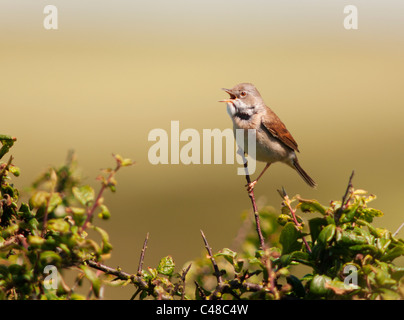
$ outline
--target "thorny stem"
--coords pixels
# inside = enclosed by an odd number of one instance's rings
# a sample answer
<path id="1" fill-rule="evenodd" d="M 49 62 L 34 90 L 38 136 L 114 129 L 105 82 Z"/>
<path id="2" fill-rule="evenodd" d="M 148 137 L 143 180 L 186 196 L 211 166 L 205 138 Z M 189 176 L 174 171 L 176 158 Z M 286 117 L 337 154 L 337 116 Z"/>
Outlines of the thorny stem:
<path id="1" fill-rule="evenodd" d="M 219 285 L 223 282 L 222 279 L 220 271 L 216 262 L 213 256 L 212 250 L 211 249 L 208 243 L 205 235 L 202 230 L 200 230 L 205 246 L 206 249 L 208 253 L 208 257 L 211 261 L 214 269 L 214 273 L 217 279 L 217 281 Z"/>
<path id="2" fill-rule="evenodd" d="M 52 169 L 50 175 L 52 183 L 52 188 L 48 198 L 46 204 L 43 221 L 43 229 L 42 227 L 41 237 L 44 237 L 46 232 L 49 209 L 50 202 L 53 196 L 55 190 L 57 175 L 56 177 L 56 172 L 53 170 Z"/>
<path id="3" fill-rule="evenodd" d="M 12 162 L 13 158 L 13 156 L 10 156 L 9 160 L 8 160 L 7 164 L 3 165 L 2 166 L 0 173 L 0 180 L 2 180 L 2 176 L 3 176 L 6 170 L 8 170 L 8 169 Z"/>
<path id="4" fill-rule="evenodd" d="M 256 229 L 259 239 L 260 243 L 260 247 L 264 250 L 265 246 L 265 241 L 263 236 L 262 233 L 260 225 L 259 214 L 256 203 L 255 198 L 254 192 L 252 189 L 248 194 L 252 204 L 255 219 L 256 225 Z M 244 165 L 245 171 L 245 175 L 247 183 L 248 184 L 252 183 L 248 172 L 248 164 L 246 159 L 244 155 L 243 156 Z"/>
<path id="5" fill-rule="evenodd" d="M 97 208 L 101 203 L 102 196 L 105 190 L 111 183 L 114 176 L 120 168 L 121 167 L 121 163 L 117 160 L 117 165 L 115 169 L 111 171 L 111 172 L 106 181 L 103 181 L 100 189 L 95 201 L 91 208 L 87 211 L 87 217 L 82 227 L 82 232 L 86 229 L 88 224 L 91 220 L 94 213 Z"/>
<path id="6" fill-rule="evenodd" d="M 265 255 L 263 256 L 262 261 L 266 267 L 268 272 L 268 277 L 267 281 L 269 282 L 270 289 L 276 298 L 278 295 L 278 291 L 276 287 L 275 280 L 275 274 L 272 267 L 272 263 L 270 259 L 270 254 L 266 247 L 264 238 L 262 234 L 260 223 L 259 214 L 256 203 L 255 198 L 254 192 L 252 189 L 248 194 L 251 201 L 254 213 L 255 223 L 256 221 L 256 229 L 258 236 L 260 244 L 261 249 L 265 251 Z M 248 186 L 251 182 L 250 176 L 248 170 L 248 165 L 246 157 L 245 159 L 245 154 L 242 153 L 243 160 L 244 164 L 246 181 Z"/>
<path id="7" fill-rule="evenodd" d="M 286 192 L 284 188 L 282 188 L 282 192 L 278 190 L 278 191 L 283 198 L 284 200 L 284 204 L 287 206 L 291 213 L 293 221 L 297 229 L 301 234 L 302 232 L 299 227 L 301 226 L 301 223 L 298 222 L 296 216 L 296 210 L 292 208 L 290 199 Z M 312 251 L 305 237 L 303 236 L 302 235 L 302 240 L 304 243 L 308 252 L 311 253 Z"/>
<path id="8" fill-rule="evenodd" d="M 190 263 L 188 267 L 184 270 L 183 271 L 182 275 L 181 276 L 181 280 L 183 284 L 182 289 L 181 300 L 184 300 L 185 296 L 186 277 L 186 276 L 190 269 L 192 265 L 192 263 Z"/>
<path id="9" fill-rule="evenodd" d="M 89 266 L 93 268 L 104 272 L 104 273 L 113 275 L 117 277 L 118 279 L 123 280 L 129 280 L 131 279 L 135 281 L 140 279 L 140 277 L 135 276 L 120 270 L 109 267 L 98 262 L 96 262 L 92 260 L 87 260 L 86 262 Z M 141 283 L 146 287 L 147 287 L 147 283 Z"/>
<path id="10" fill-rule="evenodd" d="M 147 248 L 147 244 L 149 236 L 149 233 L 147 233 L 144 241 L 143 248 L 142 248 L 140 257 L 138 269 L 137 271 L 138 275 L 141 275 L 143 264 L 143 263 L 145 252 Z"/>
<path id="11" fill-rule="evenodd" d="M 347 206 L 349 202 L 350 198 L 351 200 L 353 186 L 352 181 L 354 176 L 354 172 L 353 170 L 349 179 L 348 185 L 345 193 L 342 199 L 341 206 L 336 212 L 334 218 L 335 223 L 338 225 L 340 217 L 341 217 L 343 211 Z M 348 197 L 349 194 L 349 199 Z"/>
<path id="12" fill-rule="evenodd" d="M 397 235 L 402 228 L 404 227 L 404 223 L 402 223 L 399 227 L 394 233 L 393 235 L 394 237 L 397 236 Z"/>

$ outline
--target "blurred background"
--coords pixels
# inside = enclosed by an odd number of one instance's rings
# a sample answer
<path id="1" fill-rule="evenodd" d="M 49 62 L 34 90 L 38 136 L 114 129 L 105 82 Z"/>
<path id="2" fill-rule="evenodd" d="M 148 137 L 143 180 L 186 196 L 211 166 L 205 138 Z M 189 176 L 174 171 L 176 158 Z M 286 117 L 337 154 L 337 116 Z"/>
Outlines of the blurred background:
<path id="1" fill-rule="evenodd" d="M 374 221 L 377 226 L 395 231 L 404 220 L 401 210 L 403 193 L 404 132 L 402 124 L 404 113 L 404 26 L 402 1 L 259 1 L 179 1 L 136 1 L 132 0 L 102 1 L 52 1 L 58 10 L 59 30 L 46 30 L 43 26 L 45 1 L 3 0 L 0 5 L 0 104 L 1 112 L 0 133 L 15 136 L 18 140 L 12 150 L 14 162 L 23 171 L 15 183 L 21 188 L 26 187 L 50 165 L 63 165 L 69 149 L 76 151 L 85 182 L 99 189 L 95 179 L 100 169 L 115 165 L 111 153 L 118 153 L 136 161 L 136 165 L 118 172 L 117 194 L 105 194 L 113 218 L 99 224 L 109 232 L 114 249 L 108 265 L 117 266 L 128 272 L 136 272 L 140 252 L 146 233 L 150 235 L 144 266 L 156 267 L 162 256 L 173 255 L 179 272 L 184 263 L 205 253 L 199 229 L 204 231 L 214 251 L 230 246 L 241 224 L 240 214 L 251 208 L 244 186 L 246 178 L 237 175 L 237 165 L 151 165 L 148 160 L 148 150 L 155 143 L 147 141 L 151 129 L 162 128 L 169 133 L 171 120 L 180 121 L 180 131 L 190 127 L 197 130 L 232 127 L 224 105 L 216 101 L 228 97 L 220 88 L 231 87 L 240 82 L 252 82 L 257 86 L 266 102 L 279 116 L 299 143 L 301 165 L 318 183 L 317 189 L 310 189 L 295 171 L 282 164 L 273 165 L 255 188 L 259 202 L 280 209 L 281 199 L 275 190 L 284 186 L 289 195 L 299 194 L 305 198 L 315 198 L 324 204 L 343 196 L 351 171 L 355 169 L 354 185 L 379 196 L 371 205 L 385 212 L 385 216 Z M 354 4 L 358 7 L 359 30 L 347 30 L 343 28 L 344 5 Z M 128 299 L 135 290 L 128 286 L 124 288 L 106 288 L 106 299 Z M 255 177 L 264 165 L 259 163 Z"/>

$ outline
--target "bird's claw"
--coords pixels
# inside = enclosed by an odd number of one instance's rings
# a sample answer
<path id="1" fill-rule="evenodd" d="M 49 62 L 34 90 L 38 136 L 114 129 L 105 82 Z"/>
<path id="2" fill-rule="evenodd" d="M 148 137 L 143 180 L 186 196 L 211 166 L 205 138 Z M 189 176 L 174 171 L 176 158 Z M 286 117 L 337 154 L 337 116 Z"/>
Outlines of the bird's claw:
<path id="1" fill-rule="evenodd" d="M 247 192 L 250 193 L 252 192 L 257 182 L 256 180 L 246 185 L 247 189 Z"/>

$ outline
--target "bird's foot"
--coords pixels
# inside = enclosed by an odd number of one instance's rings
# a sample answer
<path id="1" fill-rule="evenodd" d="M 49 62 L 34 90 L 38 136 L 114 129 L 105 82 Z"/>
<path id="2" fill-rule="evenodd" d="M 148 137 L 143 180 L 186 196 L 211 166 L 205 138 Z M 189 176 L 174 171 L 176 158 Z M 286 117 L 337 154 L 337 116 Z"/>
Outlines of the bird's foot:
<path id="1" fill-rule="evenodd" d="M 255 186 L 257 182 L 257 180 L 254 180 L 254 181 L 246 185 L 247 189 L 247 192 L 250 193 L 253 191 Z"/>

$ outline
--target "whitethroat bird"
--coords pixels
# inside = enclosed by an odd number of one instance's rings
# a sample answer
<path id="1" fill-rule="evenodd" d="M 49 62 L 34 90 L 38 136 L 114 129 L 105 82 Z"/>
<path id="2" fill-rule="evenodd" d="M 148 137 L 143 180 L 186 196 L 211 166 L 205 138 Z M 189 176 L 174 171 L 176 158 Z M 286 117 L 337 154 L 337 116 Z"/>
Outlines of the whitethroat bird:
<path id="1" fill-rule="evenodd" d="M 227 111 L 233 122 L 234 134 L 236 129 L 245 129 L 245 138 L 247 135 L 247 129 L 256 129 L 256 160 L 266 162 L 266 166 L 260 174 L 257 179 L 247 185 L 247 191 L 251 192 L 254 188 L 257 182 L 262 176 L 271 164 L 277 162 L 282 162 L 295 169 L 308 185 L 312 187 L 316 186 L 315 182 L 303 169 L 299 164 L 295 151 L 299 152 L 298 145 L 290 133 L 282 122 L 278 117 L 264 102 L 260 94 L 254 85 L 249 83 L 241 83 L 230 89 L 222 89 L 230 95 L 230 99 L 222 100 L 220 102 L 227 102 Z M 244 151 L 248 153 L 247 147 L 244 147 Z"/>

